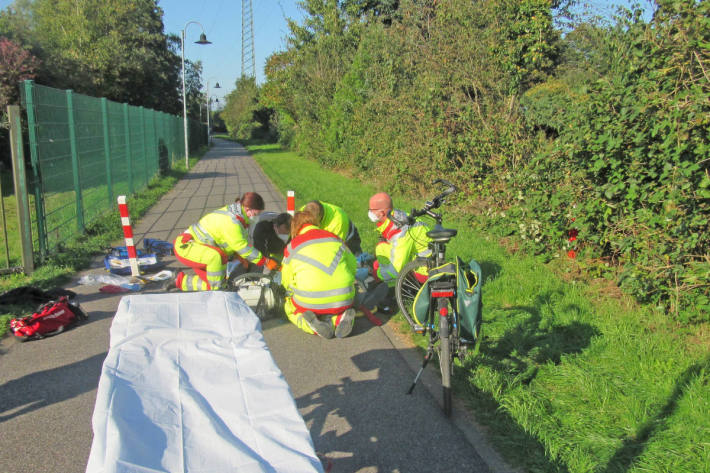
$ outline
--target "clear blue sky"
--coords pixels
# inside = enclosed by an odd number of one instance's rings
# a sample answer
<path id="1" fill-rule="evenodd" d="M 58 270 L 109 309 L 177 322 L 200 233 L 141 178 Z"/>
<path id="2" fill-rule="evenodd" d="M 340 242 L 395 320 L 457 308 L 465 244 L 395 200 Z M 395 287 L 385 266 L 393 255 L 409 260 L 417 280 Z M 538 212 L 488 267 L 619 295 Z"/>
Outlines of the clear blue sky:
<path id="1" fill-rule="evenodd" d="M 208 40 L 212 41 L 212 45 L 200 45 L 194 44 L 201 32 L 200 26 L 192 23 L 186 28 L 185 58 L 193 61 L 201 60 L 203 64 L 203 83 L 206 87 L 209 80 L 210 95 L 218 98 L 223 105 L 223 96 L 234 89 L 235 81 L 241 74 L 241 59 L 242 43 L 241 38 L 242 4 L 241 0 L 159 0 L 159 5 L 164 11 L 165 32 L 179 35 L 189 21 L 197 21 L 203 26 Z M 303 11 L 297 7 L 297 0 L 252 0 L 255 62 L 257 82 L 263 83 L 264 79 L 263 71 L 266 59 L 274 52 L 285 49 L 285 41 L 288 31 L 286 18 L 295 19 L 300 23 L 303 18 Z M 221 89 L 214 89 L 215 82 L 219 82 Z"/>

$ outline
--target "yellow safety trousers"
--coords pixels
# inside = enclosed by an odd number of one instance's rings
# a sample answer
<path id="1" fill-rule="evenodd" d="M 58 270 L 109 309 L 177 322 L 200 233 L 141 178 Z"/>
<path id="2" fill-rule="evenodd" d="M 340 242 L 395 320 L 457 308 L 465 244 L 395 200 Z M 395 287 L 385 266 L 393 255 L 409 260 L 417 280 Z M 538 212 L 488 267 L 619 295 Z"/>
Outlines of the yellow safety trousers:
<path id="1" fill-rule="evenodd" d="M 180 289 L 183 291 L 196 291 L 217 290 L 222 289 L 226 279 L 226 272 L 227 264 L 222 262 L 222 255 L 215 249 L 193 240 L 183 245 L 175 245 L 175 253 L 184 260 L 194 263 L 190 265 L 194 270 L 198 274 L 184 277 Z M 204 264 L 204 270 L 200 268 Z"/>

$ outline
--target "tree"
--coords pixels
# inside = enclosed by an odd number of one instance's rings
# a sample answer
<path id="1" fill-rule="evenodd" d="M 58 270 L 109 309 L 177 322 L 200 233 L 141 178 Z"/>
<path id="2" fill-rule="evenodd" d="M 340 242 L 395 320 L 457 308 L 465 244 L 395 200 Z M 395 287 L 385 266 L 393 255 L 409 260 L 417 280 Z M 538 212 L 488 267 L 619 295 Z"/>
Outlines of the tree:
<path id="1" fill-rule="evenodd" d="M 0 37 L 0 113 L 4 114 L 8 104 L 14 104 L 19 102 L 19 84 L 21 81 L 34 78 L 40 62 L 28 51 L 4 37 Z"/>
<path id="2" fill-rule="evenodd" d="M 201 109 L 206 106 L 206 99 L 201 90 L 202 86 L 201 78 L 202 72 L 202 65 L 201 61 L 194 62 L 187 60 L 185 62 L 185 91 L 187 107 L 187 115 L 198 120 L 201 116 Z"/>
<path id="3" fill-rule="evenodd" d="M 174 113 L 180 111 L 180 57 L 176 52 L 179 47 L 179 38 L 165 35 L 162 17 L 163 13 L 156 0 L 23 0 L 0 14 L 0 24 L 10 37 L 32 48 L 35 55 L 41 59 L 43 67 L 38 71 L 37 82 L 59 88 L 70 88 L 78 92 Z"/>
<path id="4" fill-rule="evenodd" d="M 266 138 L 269 134 L 272 109 L 259 104 L 259 97 L 260 91 L 253 77 L 243 76 L 236 81 L 236 89 L 226 96 L 226 104 L 220 115 L 232 137 L 243 140 L 255 138 Z"/>

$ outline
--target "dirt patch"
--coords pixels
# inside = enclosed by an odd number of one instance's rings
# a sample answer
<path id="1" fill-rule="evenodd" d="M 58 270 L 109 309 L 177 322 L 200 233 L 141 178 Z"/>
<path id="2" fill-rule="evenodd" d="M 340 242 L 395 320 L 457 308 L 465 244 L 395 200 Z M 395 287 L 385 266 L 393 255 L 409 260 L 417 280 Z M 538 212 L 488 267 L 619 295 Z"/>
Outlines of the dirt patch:
<path id="1" fill-rule="evenodd" d="M 499 244 L 510 254 L 515 254 L 520 250 L 519 243 L 517 238 L 511 237 L 503 237 L 499 239 Z"/>

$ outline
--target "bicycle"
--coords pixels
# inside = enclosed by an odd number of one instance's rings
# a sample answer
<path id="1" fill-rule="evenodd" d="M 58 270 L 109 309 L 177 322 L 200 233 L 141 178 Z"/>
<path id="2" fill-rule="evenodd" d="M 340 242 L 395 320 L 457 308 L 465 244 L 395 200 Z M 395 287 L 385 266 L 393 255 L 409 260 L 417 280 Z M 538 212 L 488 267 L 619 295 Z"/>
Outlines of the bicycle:
<path id="1" fill-rule="evenodd" d="M 400 225 L 413 225 L 418 217 L 427 216 L 433 219 L 437 224 L 426 234 L 431 240 L 428 245 L 431 252 L 427 258 L 418 258 L 405 265 L 400 272 L 395 287 L 395 295 L 400 311 L 415 332 L 422 335 L 429 334 L 427 352 L 421 367 L 407 393 L 411 394 L 423 371 L 435 352 L 439 359 L 443 391 L 443 409 L 446 416 L 450 416 L 452 405 L 451 379 L 454 356 L 463 359 L 468 348 L 478 341 L 480 334 L 480 320 L 481 302 L 479 281 L 480 277 L 480 268 L 475 264 L 476 275 L 470 272 L 464 277 L 475 276 L 475 280 L 459 281 L 459 267 L 463 265 L 461 259 L 456 257 L 456 270 L 452 272 L 453 263 L 446 261 L 446 246 L 457 234 L 457 230 L 442 227 L 442 215 L 433 211 L 446 203 L 446 198 L 457 190 L 454 185 L 444 179 L 437 179 L 433 184 L 443 184 L 446 188 L 438 195 L 428 202 L 420 209 L 413 209 L 408 216 L 401 211 L 394 222 Z M 461 337 L 459 333 L 461 324 L 458 300 L 462 290 L 468 294 L 470 290 L 460 287 L 460 283 L 468 284 L 473 295 L 472 303 L 476 303 L 477 316 L 473 327 L 469 327 L 473 340 Z M 415 312 L 415 302 L 420 309 L 426 308 L 426 316 L 423 321 L 419 321 Z M 426 268 L 427 275 L 425 281 L 421 272 L 422 268 Z M 429 290 L 420 294 L 425 284 Z M 426 298 L 421 300 L 417 296 Z"/>

